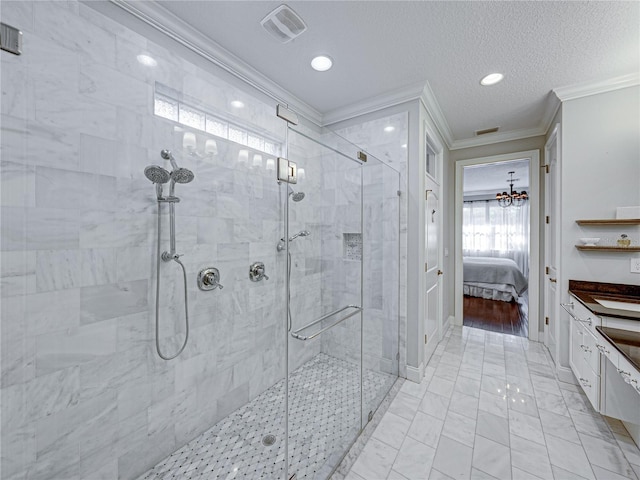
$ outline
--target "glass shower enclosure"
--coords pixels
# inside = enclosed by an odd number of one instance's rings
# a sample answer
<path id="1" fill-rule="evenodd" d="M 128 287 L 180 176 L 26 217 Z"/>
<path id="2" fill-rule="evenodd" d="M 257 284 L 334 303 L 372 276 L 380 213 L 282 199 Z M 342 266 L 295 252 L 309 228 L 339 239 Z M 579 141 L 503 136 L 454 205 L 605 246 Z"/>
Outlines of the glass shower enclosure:
<path id="1" fill-rule="evenodd" d="M 398 172 L 383 162 L 330 131 L 302 118 L 297 126 L 275 116 L 279 101 L 167 38 L 165 32 L 121 11 L 120 2 L 2 1 L 2 20 L 24 32 L 24 48 L 21 56 L 2 51 L 1 188 L 0 288 L 2 319 L 0 475 L 4 480 L 209 478 L 326 479 L 331 475 L 398 377 L 399 219 Z M 297 184 L 277 180 L 278 156 L 297 164 Z M 158 261 L 157 254 L 172 246 L 185 270 L 175 261 Z M 188 180 L 170 176 L 179 166 L 193 173 Z M 214 268 L 220 288 L 204 289 Z M 157 355 L 156 342 L 166 357 L 180 354 L 168 362 Z M 168 203 L 173 204 L 175 226 L 171 225 Z M 158 239 L 158 221 L 164 226 Z"/>

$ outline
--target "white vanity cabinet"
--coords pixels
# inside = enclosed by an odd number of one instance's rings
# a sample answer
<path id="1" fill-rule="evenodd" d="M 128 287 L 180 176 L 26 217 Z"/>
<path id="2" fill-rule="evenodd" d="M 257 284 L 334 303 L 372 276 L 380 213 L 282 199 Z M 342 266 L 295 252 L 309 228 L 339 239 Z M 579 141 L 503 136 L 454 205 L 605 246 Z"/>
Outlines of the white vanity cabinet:
<path id="1" fill-rule="evenodd" d="M 600 410 L 600 352 L 597 346 L 596 333 L 595 327 L 601 325 L 601 319 L 586 308 L 572 295 L 570 295 L 570 302 L 563 306 L 570 316 L 570 364 L 571 368 L 595 410 Z"/>
<path id="2" fill-rule="evenodd" d="M 597 348 L 602 355 L 601 396 L 601 405 L 600 412 L 605 415 L 638 425 L 640 421 L 640 371 L 600 332 L 596 332 Z M 607 328 L 615 328 L 627 332 L 640 332 L 640 323 L 615 318 L 602 317 L 604 332 L 613 332 Z"/>

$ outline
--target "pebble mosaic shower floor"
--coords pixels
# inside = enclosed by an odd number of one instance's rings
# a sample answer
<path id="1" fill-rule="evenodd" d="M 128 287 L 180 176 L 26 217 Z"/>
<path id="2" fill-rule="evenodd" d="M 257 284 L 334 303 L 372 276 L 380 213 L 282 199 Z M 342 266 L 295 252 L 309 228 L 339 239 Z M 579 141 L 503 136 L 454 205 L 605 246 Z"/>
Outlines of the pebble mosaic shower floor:
<path id="1" fill-rule="evenodd" d="M 284 479 L 284 416 L 285 382 L 282 380 L 162 461 L 137 479 L 140 480 L 211 479 Z M 290 410 L 289 475 L 296 473 L 296 479 L 325 479 L 336 465 L 358 431 L 360 424 L 360 399 L 359 366 L 325 354 L 319 354 L 290 374 Z M 365 369 L 363 381 L 363 397 L 365 405 L 378 404 L 397 377 Z M 263 440 L 268 435 L 276 436 L 273 445 L 264 445 Z"/>

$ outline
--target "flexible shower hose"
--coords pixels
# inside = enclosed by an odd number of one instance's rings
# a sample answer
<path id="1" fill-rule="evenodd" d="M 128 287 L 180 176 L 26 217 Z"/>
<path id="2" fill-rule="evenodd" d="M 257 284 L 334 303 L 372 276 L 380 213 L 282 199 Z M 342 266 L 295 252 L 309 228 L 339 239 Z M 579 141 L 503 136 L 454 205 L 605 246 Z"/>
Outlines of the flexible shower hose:
<path id="1" fill-rule="evenodd" d="M 156 338 L 155 340 L 157 352 L 161 359 L 166 360 L 172 360 L 182 353 L 188 343 L 189 333 L 188 304 L 187 293 L 187 283 L 186 270 L 182 262 L 175 256 L 171 258 L 181 266 L 183 274 L 185 316 L 186 330 L 184 342 L 178 352 L 172 356 L 165 356 L 162 352 L 160 347 L 159 332 L 159 301 L 160 279 L 160 264 L 161 254 L 160 250 L 161 234 L 161 204 L 158 200 L 157 242 L 156 283 L 155 314 L 155 328 Z"/>

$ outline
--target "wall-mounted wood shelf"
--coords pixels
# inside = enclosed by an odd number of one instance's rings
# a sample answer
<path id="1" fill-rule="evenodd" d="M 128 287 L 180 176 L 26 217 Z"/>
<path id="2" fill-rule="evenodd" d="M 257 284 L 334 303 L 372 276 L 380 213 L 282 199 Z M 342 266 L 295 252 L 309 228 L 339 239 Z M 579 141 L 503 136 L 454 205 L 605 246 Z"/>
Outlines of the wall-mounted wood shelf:
<path id="1" fill-rule="evenodd" d="M 618 252 L 640 252 L 640 246 L 619 247 L 615 246 L 597 246 L 576 245 L 576 249 L 583 251 L 595 251 Z"/>
<path id="2" fill-rule="evenodd" d="M 586 219 L 584 220 L 576 220 L 576 224 L 583 226 L 619 226 L 640 225 L 640 219 Z"/>

